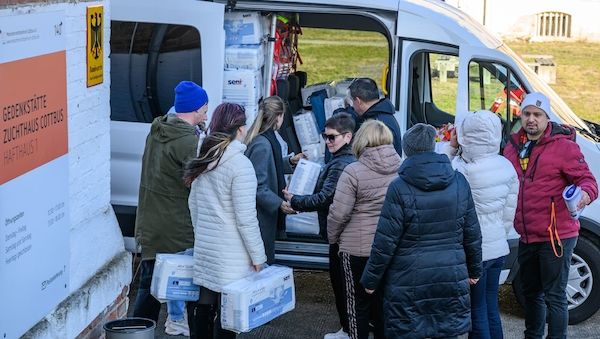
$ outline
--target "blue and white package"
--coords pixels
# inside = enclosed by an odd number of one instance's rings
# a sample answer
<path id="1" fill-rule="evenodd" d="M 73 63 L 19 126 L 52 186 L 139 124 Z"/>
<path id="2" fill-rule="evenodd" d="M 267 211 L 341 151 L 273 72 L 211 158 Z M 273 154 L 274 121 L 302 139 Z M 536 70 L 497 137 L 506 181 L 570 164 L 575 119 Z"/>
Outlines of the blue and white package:
<path id="1" fill-rule="evenodd" d="M 259 44 L 263 36 L 263 28 L 261 16 L 259 12 L 227 12 L 224 17 L 225 45 L 255 44 Z"/>
<path id="2" fill-rule="evenodd" d="M 577 206 L 582 197 L 582 192 L 581 188 L 573 184 L 566 187 L 563 192 L 563 198 L 569 211 L 572 218 L 574 219 L 578 219 L 585 206 L 578 210 Z"/>
<path id="3" fill-rule="evenodd" d="M 158 300 L 162 302 L 169 300 L 194 301 L 199 300 L 199 286 L 193 283 L 193 257 L 189 255 L 179 254 L 157 254 L 151 284 L 151 294 Z"/>
<path id="4" fill-rule="evenodd" d="M 258 273 L 254 273 L 245 278 L 238 280 L 223 287 L 221 298 L 221 322 L 222 328 L 238 332 L 247 332 L 272 320 L 285 313 L 295 309 L 295 292 L 292 268 L 282 266 L 269 266 Z"/>

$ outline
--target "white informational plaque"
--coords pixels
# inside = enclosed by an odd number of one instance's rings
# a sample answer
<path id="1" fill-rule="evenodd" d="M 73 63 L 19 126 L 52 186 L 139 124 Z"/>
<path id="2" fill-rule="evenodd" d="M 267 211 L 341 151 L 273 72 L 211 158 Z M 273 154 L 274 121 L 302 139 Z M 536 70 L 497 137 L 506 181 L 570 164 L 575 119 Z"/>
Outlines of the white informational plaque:
<path id="1" fill-rule="evenodd" d="M 291 193 L 295 195 L 308 195 L 313 194 L 318 178 L 320 173 L 321 167 L 318 163 L 312 162 L 301 158 L 296 167 L 292 176 L 288 190 Z"/>

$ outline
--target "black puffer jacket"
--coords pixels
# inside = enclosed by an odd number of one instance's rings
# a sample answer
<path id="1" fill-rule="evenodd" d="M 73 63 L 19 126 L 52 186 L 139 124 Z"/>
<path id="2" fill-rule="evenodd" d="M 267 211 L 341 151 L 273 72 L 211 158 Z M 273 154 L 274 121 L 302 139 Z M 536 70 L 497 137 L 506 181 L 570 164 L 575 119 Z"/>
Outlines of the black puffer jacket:
<path id="1" fill-rule="evenodd" d="M 399 155 L 402 156 L 401 135 L 401 131 L 398 123 L 394 115 L 395 113 L 395 108 L 389 99 L 385 98 L 380 100 L 369 108 L 365 113 L 358 118 L 356 129 L 357 130 L 364 121 L 370 120 L 374 119 L 383 122 L 391 131 L 393 135 L 393 145 Z"/>
<path id="2" fill-rule="evenodd" d="M 399 178 L 395 179 L 389 187 L 378 225 L 370 257 L 360 282 L 365 288 L 382 290 L 384 297 L 385 334 L 387 338 L 416 338 L 457 336 L 470 330 L 470 291 L 468 278 L 479 278 L 481 274 L 481 234 L 469 185 L 463 175 L 453 170 L 447 156 L 434 153 L 422 153 L 410 157 L 404 161 L 399 171 Z"/>
<path id="3" fill-rule="evenodd" d="M 350 145 L 345 145 L 336 152 L 331 160 L 325 165 L 320 174 L 313 195 L 294 195 L 290 202 L 293 209 L 300 212 L 317 211 L 321 236 L 326 238 L 327 234 L 326 228 L 327 222 L 327 217 L 330 205 L 332 204 L 338 180 L 346 166 L 356 160 L 351 151 Z"/>

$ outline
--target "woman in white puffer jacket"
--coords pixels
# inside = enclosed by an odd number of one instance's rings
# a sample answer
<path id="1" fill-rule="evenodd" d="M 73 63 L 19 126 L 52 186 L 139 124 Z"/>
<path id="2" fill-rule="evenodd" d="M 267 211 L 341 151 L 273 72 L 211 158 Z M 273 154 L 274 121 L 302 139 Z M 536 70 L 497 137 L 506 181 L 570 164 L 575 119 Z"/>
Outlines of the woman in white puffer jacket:
<path id="1" fill-rule="evenodd" d="M 502 134 L 501 122 L 498 116 L 489 111 L 482 110 L 468 115 L 460 125 L 457 143 L 456 136 L 446 148 L 446 152 L 452 161 L 453 167 L 464 175 L 470 184 L 482 235 L 482 250 L 483 274 L 477 283 L 471 287 L 471 306 L 472 328 L 469 338 L 503 338 L 498 306 L 498 290 L 499 276 L 509 251 L 507 236 L 513 225 L 516 208 L 519 183 L 515 170 L 511 163 L 499 153 Z"/>
<path id="2" fill-rule="evenodd" d="M 213 114 L 209 128 L 209 133 L 201 145 L 199 155 L 185 164 L 184 182 L 192 187 L 188 200 L 195 237 L 194 250 L 194 269 L 193 282 L 200 286 L 200 298 L 197 303 L 188 303 L 188 313 L 194 317 L 189 320 L 191 338 L 235 338 L 235 333 L 220 328 L 220 299 L 223 286 L 245 277 L 255 271 L 260 271 L 267 259 L 257 219 L 256 202 L 257 180 L 252 163 L 244 154 L 246 147 L 242 142 L 246 133 L 246 117 L 243 106 L 224 102 L 216 108 Z"/>

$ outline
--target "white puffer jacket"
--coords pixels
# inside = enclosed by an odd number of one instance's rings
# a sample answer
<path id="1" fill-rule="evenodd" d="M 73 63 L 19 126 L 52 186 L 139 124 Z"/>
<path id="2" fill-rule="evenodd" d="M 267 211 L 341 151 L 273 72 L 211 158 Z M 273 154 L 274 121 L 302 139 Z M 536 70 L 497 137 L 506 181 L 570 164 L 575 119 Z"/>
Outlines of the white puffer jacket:
<path id="1" fill-rule="evenodd" d="M 265 264 L 266 256 L 257 219 L 256 202 L 257 181 L 252 163 L 244 154 L 247 146 L 236 140 L 227 147 L 217 167 L 210 171 L 199 176 L 193 181 L 189 198 L 189 204 L 195 236 L 194 253 L 194 283 L 219 293 L 223 286 L 248 275 L 252 272 L 252 265 Z"/>
<path id="2" fill-rule="evenodd" d="M 488 111 L 479 111 L 469 115 L 463 120 L 458 136 L 458 140 L 461 147 L 461 155 L 454 157 L 456 150 L 449 146 L 445 149 L 452 162 L 453 167 L 464 175 L 470 184 L 482 235 L 482 260 L 486 261 L 509 254 L 507 235 L 513 225 L 517 202 L 519 183 L 515 170 L 511 163 L 499 153 L 501 138 L 501 123 L 499 118 L 494 114 Z"/>

